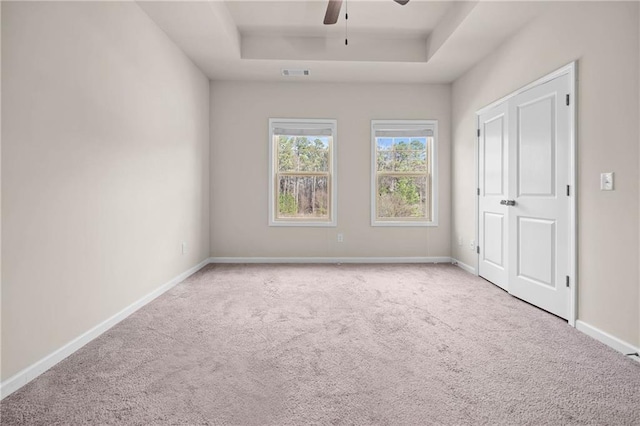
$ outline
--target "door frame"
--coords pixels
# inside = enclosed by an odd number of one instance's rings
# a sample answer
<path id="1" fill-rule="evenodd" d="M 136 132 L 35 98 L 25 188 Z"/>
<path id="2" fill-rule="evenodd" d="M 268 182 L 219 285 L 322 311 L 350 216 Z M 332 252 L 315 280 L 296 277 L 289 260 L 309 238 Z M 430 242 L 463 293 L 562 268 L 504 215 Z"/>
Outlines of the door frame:
<path id="1" fill-rule="evenodd" d="M 541 85 L 563 75 L 568 75 L 570 82 L 569 95 L 570 99 L 569 110 L 569 183 L 570 187 L 569 214 L 569 262 L 570 280 L 569 305 L 567 322 L 570 326 L 575 327 L 577 316 L 577 300 L 579 279 L 578 274 L 577 219 L 578 184 L 577 179 L 577 101 L 578 65 L 577 61 L 573 61 L 568 64 L 536 80 L 476 111 L 476 129 L 480 130 L 480 115 L 500 104 L 530 89 Z M 476 194 L 475 211 L 475 232 L 476 244 L 479 245 L 479 196 Z M 476 136 L 475 152 L 476 182 L 476 188 L 479 188 L 479 137 Z M 476 252 L 476 265 L 479 265 L 479 254 Z M 476 268 L 476 275 L 479 275 L 479 268 Z"/>

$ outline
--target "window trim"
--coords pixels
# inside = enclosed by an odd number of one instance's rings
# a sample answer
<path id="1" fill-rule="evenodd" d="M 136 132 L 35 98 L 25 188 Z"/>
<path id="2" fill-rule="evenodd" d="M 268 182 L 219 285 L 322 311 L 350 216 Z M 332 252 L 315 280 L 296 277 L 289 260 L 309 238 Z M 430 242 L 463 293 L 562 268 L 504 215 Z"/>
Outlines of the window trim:
<path id="1" fill-rule="evenodd" d="M 371 196 L 371 226 L 380 227 L 438 227 L 438 120 L 371 120 L 371 180 L 370 184 Z M 430 202 L 431 216 L 431 221 L 415 219 L 379 220 L 377 216 L 376 202 L 377 200 L 377 179 L 378 175 L 377 170 L 376 145 L 376 128 L 387 125 L 395 127 L 405 126 L 409 128 L 423 127 L 427 126 L 433 129 L 433 143 L 431 148 L 428 152 L 431 166 L 431 198 Z"/>
<path id="2" fill-rule="evenodd" d="M 269 226 L 282 227 L 337 227 L 337 151 L 336 147 L 337 135 L 337 119 L 317 119 L 269 118 L 269 133 L 268 137 L 269 141 L 269 171 L 268 190 Z M 311 128 L 331 128 L 332 134 L 332 139 L 330 149 L 329 186 L 331 193 L 329 199 L 329 220 L 317 220 L 302 218 L 277 219 L 276 209 L 278 204 L 275 202 L 276 190 L 276 180 L 277 176 L 276 169 L 275 145 L 273 136 L 275 128 L 298 128 L 302 125 L 307 125 Z"/>

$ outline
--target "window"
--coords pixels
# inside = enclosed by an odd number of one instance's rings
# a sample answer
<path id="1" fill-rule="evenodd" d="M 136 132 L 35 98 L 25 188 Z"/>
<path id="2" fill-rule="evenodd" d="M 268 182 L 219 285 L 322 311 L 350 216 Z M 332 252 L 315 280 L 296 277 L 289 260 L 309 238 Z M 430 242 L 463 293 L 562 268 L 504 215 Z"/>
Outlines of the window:
<path id="1" fill-rule="evenodd" d="M 335 120 L 293 119 L 269 119 L 270 135 L 270 147 L 269 226 L 336 226 L 336 180 L 335 176 L 336 164 L 335 144 L 337 124 Z"/>
<path id="2" fill-rule="evenodd" d="M 372 120 L 371 136 L 372 140 L 372 226 L 437 226 L 436 196 L 437 180 L 436 168 L 437 162 L 437 120 L 409 120 L 405 121 L 395 120 Z"/>

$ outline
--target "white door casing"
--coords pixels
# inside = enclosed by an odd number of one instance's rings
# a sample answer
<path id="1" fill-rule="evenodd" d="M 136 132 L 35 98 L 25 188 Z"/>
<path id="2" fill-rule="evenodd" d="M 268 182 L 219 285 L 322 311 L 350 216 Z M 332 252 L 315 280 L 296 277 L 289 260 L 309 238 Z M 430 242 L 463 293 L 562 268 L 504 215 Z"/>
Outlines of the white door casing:
<path id="1" fill-rule="evenodd" d="M 575 159 L 574 106 L 569 104 L 574 92 L 575 63 L 563 68 L 478 112 L 478 246 L 478 274 L 506 290 L 513 295 L 568 320 L 572 326 L 575 319 L 575 254 Z M 498 189 L 502 189 L 505 197 L 500 198 Z M 505 145 L 499 150 L 499 140 Z M 502 182 L 502 188 L 496 182 Z"/>

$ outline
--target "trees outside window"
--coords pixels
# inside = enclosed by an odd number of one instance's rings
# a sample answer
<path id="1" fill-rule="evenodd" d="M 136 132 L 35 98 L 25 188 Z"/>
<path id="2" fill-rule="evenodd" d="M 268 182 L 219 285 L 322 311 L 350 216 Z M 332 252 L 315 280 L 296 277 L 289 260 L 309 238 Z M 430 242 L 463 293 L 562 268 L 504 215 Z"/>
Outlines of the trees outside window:
<path id="1" fill-rule="evenodd" d="M 372 226 L 436 226 L 435 193 L 435 166 L 437 121 L 390 121 L 372 120 Z"/>
<path id="2" fill-rule="evenodd" d="M 270 226 L 335 226 L 335 136 L 336 124 L 335 120 L 288 120 L 270 119 L 271 180 L 270 185 Z"/>

